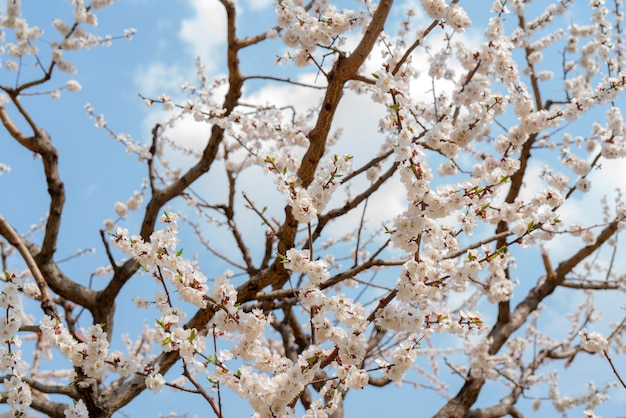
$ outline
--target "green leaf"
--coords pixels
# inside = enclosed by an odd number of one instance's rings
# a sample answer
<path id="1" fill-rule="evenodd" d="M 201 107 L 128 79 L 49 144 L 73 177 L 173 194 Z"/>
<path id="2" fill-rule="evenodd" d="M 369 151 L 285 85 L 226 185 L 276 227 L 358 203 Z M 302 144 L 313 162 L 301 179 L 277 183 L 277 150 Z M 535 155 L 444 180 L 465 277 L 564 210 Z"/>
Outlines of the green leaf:
<path id="1" fill-rule="evenodd" d="M 182 247 L 181 249 L 177 251 L 176 256 L 178 257 L 182 256 L 183 252 L 183 251 Z"/>

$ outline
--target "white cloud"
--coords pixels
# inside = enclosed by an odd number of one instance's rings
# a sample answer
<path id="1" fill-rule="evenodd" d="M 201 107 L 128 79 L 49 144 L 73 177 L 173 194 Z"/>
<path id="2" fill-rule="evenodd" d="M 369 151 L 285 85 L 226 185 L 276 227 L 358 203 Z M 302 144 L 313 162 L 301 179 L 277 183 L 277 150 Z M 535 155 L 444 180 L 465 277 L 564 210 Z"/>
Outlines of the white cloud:
<path id="1" fill-rule="evenodd" d="M 249 0 L 245 2 L 248 9 L 252 11 L 259 11 L 264 9 L 274 4 L 274 0 Z"/>
<path id="2" fill-rule="evenodd" d="M 606 195 L 610 198 L 615 196 L 615 190 L 620 188 L 623 193 L 626 192 L 626 166 L 623 159 L 614 159 L 610 160 L 605 160 L 601 162 L 601 169 L 597 170 L 594 170 L 590 176 L 592 183 L 592 192 L 595 192 L 599 195 Z"/>
<path id="3" fill-rule="evenodd" d="M 323 97 L 323 90 L 296 86 L 291 84 L 285 83 L 280 84 L 272 83 L 246 96 L 242 101 L 246 103 L 257 105 L 270 105 L 278 107 L 289 106 L 293 106 L 296 112 L 300 113 L 304 112 L 318 104 Z M 303 74 L 297 80 L 297 82 L 308 84 L 315 84 L 315 73 L 310 74 Z"/>
<path id="4" fill-rule="evenodd" d="M 137 68 L 135 75 L 135 81 L 141 93 L 148 96 L 155 96 L 161 93 L 174 95 L 180 92 L 180 86 L 186 82 L 194 82 L 196 78 L 196 68 L 192 63 L 194 58 L 199 57 L 205 67 L 207 75 L 212 76 L 218 72 L 218 63 L 223 62 L 221 58 L 226 55 L 220 49 L 226 44 L 227 34 L 226 14 L 222 5 L 217 1 L 194 0 L 189 3 L 191 11 L 190 17 L 179 22 L 178 39 L 190 54 L 190 59 L 185 59 L 181 66 L 177 64 L 158 62 L 154 62 Z M 156 23 L 162 28 L 172 25 L 171 20 L 163 19 Z M 173 46 L 163 42 L 159 47 L 170 48 Z M 217 55 L 221 59 L 214 59 Z"/>
<path id="5" fill-rule="evenodd" d="M 147 66 L 141 66 L 136 69 L 134 76 L 135 83 L 142 94 L 147 96 L 154 97 L 162 93 L 171 94 L 180 91 L 180 87 L 186 80 L 185 75 L 185 71 L 181 69 L 178 65 L 173 65 L 161 63 L 154 63 Z"/>
<path id="6" fill-rule="evenodd" d="M 226 43 L 227 35 L 227 20 L 225 11 L 223 6 L 218 1 L 194 0 L 190 2 L 193 10 L 192 17 L 183 20 L 181 26 L 178 36 L 187 45 L 194 57 L 200 57 L 207 68 L 209 72 L 216 69 L 214 57 L 218 54 L 218 48 Z"/>

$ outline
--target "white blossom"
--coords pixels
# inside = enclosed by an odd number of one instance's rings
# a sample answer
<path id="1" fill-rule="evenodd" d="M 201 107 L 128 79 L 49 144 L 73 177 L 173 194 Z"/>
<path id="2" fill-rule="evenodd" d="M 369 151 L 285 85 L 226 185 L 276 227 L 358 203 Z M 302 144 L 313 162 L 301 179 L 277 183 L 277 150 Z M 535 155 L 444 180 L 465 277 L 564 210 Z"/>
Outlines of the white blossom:
<path id="1" fill-rule="evenodd" d="M 165 384 L 166 383 L 164 379 L 161 374 L 157 373 L 151 373 L 146 377 L 145 382 L 146 386 L 150 391 L 155 392 L 160 392 Z"/>
<path id="2" fill-rule="evenodd" d="M 75 91 L 80 91 L 82 87 L 81 86 L 78 81 L 74 80 L 70 80 L 66 82 L 66 88 L 70 91 L 74 92 Z"/>
<path id="3" fill-rule="evenodd" d="M 593 331 L 589 333 L 584 327 L 578 334 L 581 338 L 582 346 L 587 350 L 593 353 L 606 349 L 608 345 L 608 341 L 600 333 Z"/>
<path id="4" fill-rule="evenodd" d="M 115 203 L 115 211 L 117 215 L 121 218 L 125 217 L 126 214 L 128 209 L 126 205 L 123 203 L 118 201 L 118 202 Z"/>
<path id="5" fill-rule="evenodd" d="M 64 412 L 64 415 L 69 418 L 86 418 L 89 416 L 88 411 L 82 399 L 81 399 L 76 402 L 68 407 Z"/>

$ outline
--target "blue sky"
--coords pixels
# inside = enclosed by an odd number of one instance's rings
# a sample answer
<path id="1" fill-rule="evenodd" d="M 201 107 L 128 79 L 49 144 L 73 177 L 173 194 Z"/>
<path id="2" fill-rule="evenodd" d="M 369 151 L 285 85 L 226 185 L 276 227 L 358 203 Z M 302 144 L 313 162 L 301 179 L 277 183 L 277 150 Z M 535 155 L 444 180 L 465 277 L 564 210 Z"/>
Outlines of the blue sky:
<path id="1" fill-rule="evenodd" d="M 61 175 L 66 183 L 67 203 L 57 257 L 62 258 L 92 247 L 97 251 L 63 264 L 64 272 L 86 285 L 93 270 L 107 263 L 98 232 L 104 218 L 114 218 L 113 203 L 125 200 L 140 188 L 147 169 L 103 131 L 96 129 L 83 108 L 87 102 L 105 116 L 109 127 L 118 133 L 127 133 L 140 142 L 149 142 L 152 125 L 163 115 L 158 109 L 146 107 L 138 94 L 154 97 L 163 92 L 180 98 L 179 86 L 186 81 L 195 79 L 194 58 L 199 55 L 210 76 L 224 73 L 224 28 L 223 15 L 216 0 L 123 0 L 99 13 L 98 34 L 121 35 L 126 28 L 137 28 L 133 41 L 115 40 L 110 48 L 98 48 L 66 55 L 79 71 L 74 75 L 60 74 L 49 84 L 51 88 L 62 87 L 67 79 L 78 79 L 83 87 L 79 93 L 62 92 L 61 98 L 54 102 L 44 96 L 23 98 L 34 117 L 51 135 L 61 157 Z M 11 165 L 11 173 L 0 176 L 0 189 L 4 190 L 0 211 L 20 232 L 25 232 L 45 215 L 48 199 L 40 163 L 8 138 L 0 136 L 0 162 Z M 346 417 L 391 415 L 398 416 L 431 416 L 445 401 L 428 389 L 388 388 L 349 393 L 345 405 Z M 158 395 L 146 393 L 122 410 L 117 416 L 155 416 L 172 411 L 181 414 L 189 411 L 200 416 L 210 416 L 209 407 L 200 399 L 166 389 Z M 376 128 L 376 120 L 356 116 L 372 114 L 380 109 L 354 96 L 347 96 L 337 119 L 346 126 L 346 135 L 362 139 Z M 561 394 L 579 392 L 591 377 L 600 385 L 611 375 L 605 361 L 587 356 L 563 373 Z M 252 103 L 273 100 L 279 103 L 293 103 L 302 110 L 315 101 L 315 92 L 297 97 L 290 88 L 255 81 L 247 87 L 246 94 Z M 298 75 L 292 66 L 274 67 L 275 56 L 284 50 L 275 42 L 243 54 L 242 69 L 247 75 L 266 68 L 267 72 L 287 76 Z M 256 34 L 274 25 L 272 1 L 242 1 L 240 17 L 240 34 Z M 24 14 L 32 24 L 38 24 L 48 33 L 54 33 L 50 23 L 53 18 L 71 15 L 71 6 L 63 1 L 36 2 L 23 0 Z M 547 324 L 553 333 L 567 326 L 562 313 L 583 300 L 582 294 L 569 291 L 555 294 L 546 310 Z M 389 200 L 370 206 L 373 219 L 389 219 L 400 210 L 403 202 L 397 185 L 391 185 L 387 193 Z M 608 162 L 597 196 L 624 185 L 626 168 Z M 206 136 L 206 128 L 181 123 L 175 132 L 186 145 L 199 147 Z M 605 417 L 619 416 L 626 408 L 626 394 L 618 389 L 611 392 L 612 400 L 596 412 Z M 132 321 L 138 313 L 133 307 L 121 306 L 116 322 L 119 329 L 133 334 L 144 324 Z M 620 321 L 620 307 L 624 305 L 624 295 L 606 294 L 599 297 L 608 317 Z M 250 410 L 244 402 L 224 393 L 225 416 L 247 416 Z M 529 265 L 520 257 L 516 276 L 533 280 L 541 273 L 541 266 Z M 146 277 L 138 277 L 119 297 L 127 301 L 144 290 Z M 489 406 L 499 399 L 498 389 L 485 388 L 476 406 Z M 250 192 L 255 199 L 272 201 L 271 180 L 264 178 L 269 185 Z M 485 1 L 469 9 L 474 20 L 484 22 L 489 2 Z M 205 263 L 207 276 L 219 274 L 227 267 L 221 261 Z M 197 185 L 221 194 L 219 177 L 209 178 Z M 197 239 L 188 231 L 183 234 L 184 254 L 191 254 Z M 568 210 L 572 217 L 582 211 L 599 214 L 598 205 L 578 207 L 574 203 Z M 137 228 L 141 214 L 130 212 L 122 226 Z M 441 377 L 454 388 L 462 383 L 451 373 L 442 369 Z M 562 240 L 550 246 L 555 261 L 564 255 Z M 1 71 L 0 83 L 11 84 L 16 73 Z M 468 32 L 462 39 L 468 42 L 479 40 L 480 30 Z M 258 218 L 242 221 L 253 231 L 259 231 Z M 576 19 L 587 11 L 583 3 L 567 19 Z M 529 416 L 541 417 L 553 410 L 545 407 L 537 414 L 524 410 Z M 189 164 L 186 158 L 171 156 L 174 163 Z M 617 363 L 624 372 L 626 364 L 622 355 Z M 97 289 L 103 285 L 96 276 L 93 285 Z M 216 246 L 226 248 L 230 244 L 217 241 Z M 254 172 L 247 181 L 255 187 Z M 546 66 L 555 65 L 554 60 L 546 60 Z M 493 318 L 495 313 L 488 311 L 484 314 Z M 450 343 L 451 339 L 442 339 L 441 344 Z M 547 396 L 547 391 L 531 395 Z M 402 6 L 394 17 L 401 16 Z"/>

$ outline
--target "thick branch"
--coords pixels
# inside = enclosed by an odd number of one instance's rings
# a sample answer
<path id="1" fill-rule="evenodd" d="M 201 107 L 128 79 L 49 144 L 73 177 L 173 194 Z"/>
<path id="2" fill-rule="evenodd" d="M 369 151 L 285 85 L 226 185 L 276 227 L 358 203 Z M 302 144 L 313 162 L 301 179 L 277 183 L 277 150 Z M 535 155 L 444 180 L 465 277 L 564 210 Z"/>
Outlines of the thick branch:
<path id="1" fill-rule="evenodd" d="M 21 237 L 2 215 L 0 215 L 0 233 L 8 242 L 8 243 L 16 248 L 30 271 L 39 289 L 41 296 L 41 308 L 44 313 L 54 318 L 59 319 L 56 309 L 56 305 L 52 299 L 48 289 L 47 283 L 35 260 Z"/>
<path id="2" fill-rule="evenodd" d="M 382 0 L 378 6 L 366 31 L 358 45 L 349 57 L 339 56 L 328 76 L 328 86 L 316 124 L 308 136 L 310 144 L 299 168 L 298 175 L 302 187 L 306 188 L 311 184 L 315 170 L 325 150 L 326 142 L 334 116 L 343 93 L 344 84 L 357 75 L 359 69 L 371 51 L 378 37 L 382 31 L 393 2 L 392 0 Z"/>

